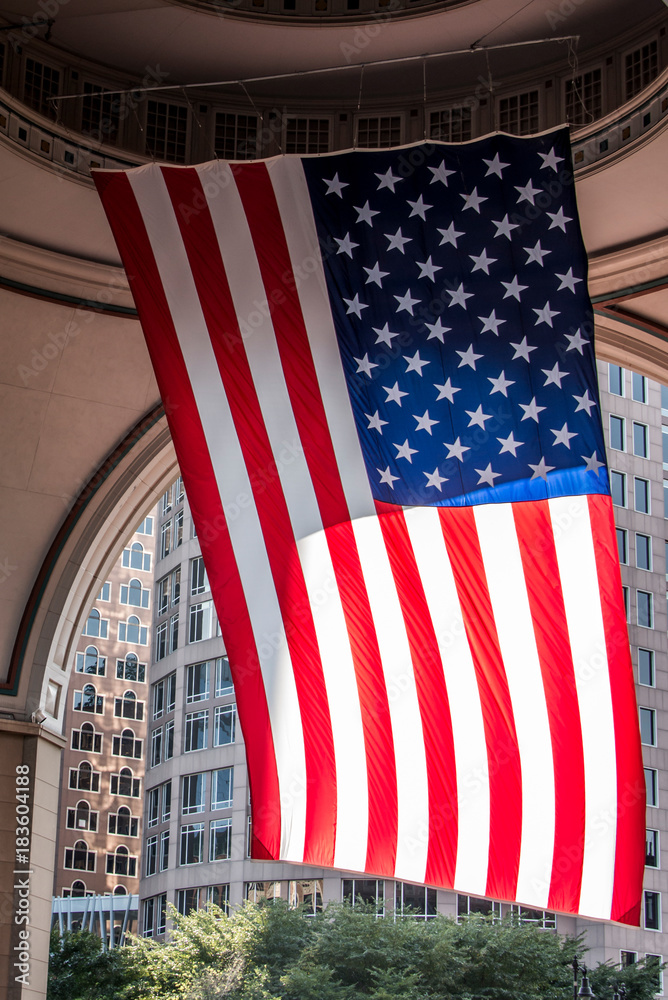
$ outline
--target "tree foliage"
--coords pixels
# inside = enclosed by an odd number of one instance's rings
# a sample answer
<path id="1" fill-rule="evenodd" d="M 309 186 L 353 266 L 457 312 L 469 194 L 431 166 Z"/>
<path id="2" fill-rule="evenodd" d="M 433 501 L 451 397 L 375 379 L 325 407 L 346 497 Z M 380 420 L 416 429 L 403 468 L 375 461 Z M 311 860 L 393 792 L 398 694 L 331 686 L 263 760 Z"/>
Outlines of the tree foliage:
<path id="1" fill-rule="evenodd" d="M 429 921 L 378 915 L 373 908 L 332 904 L 315 917 L 303 915 L 277 900 L 268 904 L 245 904 L 229 916 L 215 906 L 182 917 L 171 907 L 172 931 L 166 944 L 136 938 L 125 948 L 104 954 L 97 939 L 87 933 L 53 938 L 48 1000 L 93 1000 L 103 995 L 122 1000 L 364 1000 L 571 1000 L 572 991 L 572 961 L 576 952 L 583 954 L 582 941 L 518 924 L 511 919 L 496 922 L 477 916 L 459 923 L 442 916 Z M 623 970 L 608 963 L 591 971 L 591 984 L 598 1000 L 612 1000 L 613 990 L 624 981 L 628 1000 L 653 1000 L 657 987 L 657 966 L 642 962 Z"/>

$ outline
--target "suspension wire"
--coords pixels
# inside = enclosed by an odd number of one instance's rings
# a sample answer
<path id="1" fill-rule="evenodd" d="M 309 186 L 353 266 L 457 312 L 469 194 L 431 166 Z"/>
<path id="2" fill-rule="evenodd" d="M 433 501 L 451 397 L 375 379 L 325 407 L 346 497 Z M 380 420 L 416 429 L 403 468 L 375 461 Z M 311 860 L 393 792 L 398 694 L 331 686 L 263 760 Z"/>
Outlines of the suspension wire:
<path id="1" fill-rule="evenodd" d="M 568 61 L 571 72 L 571 77 L 570 82 L 573 93 L 577 102 L 581 108 L 585 119 L 581 124 L 585 125 L 590 123 L 595 120 L 594 114 L 586 106 L 582 87 L 583 81 L 581 76 L 578 83 L 579 69 L 579 61 L 576 47 L 570 38 L 567 43 L 568 51 Z"/>
<path id="2" fill-rule="evenodd" d="M 485 50 L 486 65 L 488 77 L 488 84 L 492 114 L 492 126 L 494 131 L 498 131 L 497 109 L 494 97 L 494 88 L 489 55 L 489 50 Z"/>
<path id="3" fill-rule="evenodd" d="M 218 159 L 215 147 L 215 143 L 205 129 L 199 116 L 192 103 L 190 98 L 185 89 L 182 90 L 183 96 L 189 108 L 199 130 L 205 137 L 206 142 L 212 152 L 215 159 Z"/>
<path id="4" fill-rule="evenodd" d="M 359 131 L 359 114 L 361 107 L 365 64 L 363 62 L 360 69 L 360 76 L 357 107 L 357 118 L 356 116 L 353 132 L 353 149 L 357 149 L 357 143 Z"/>
<path id="5" fill-rule="evenodd" d="M 423 138 L 426 143 L 427 137 L 427 91 L 426 68 L 426 61 L 423 55 L 422 62 L 423 90 Z"/>
<path id="6" fill-rule="evenodd" d="M 244 93 L 248 99 L 260 123 L 260 126 L 263 131 L 264 128 L 264 117 L 257 107 L 251 95 L 247 89 L 244 82 L 240 80 L 240 85 Z M 283 154 L 282 139 L 282 129 L 280 129 L 277 141 L 280 153 Z"/>
<path id="7" fill-rule="evenodd" d="M 182 91 L 186 89 L 205 89 L 211 87 L 243 86 L 249 83 L 267 82 L 355 70 L 359 68 L 394 65 L 421 60 L 436 59 L 468 54 L 483 51 L 489 51 L 530 46 L 540 44 L 579 41 L 579 34 L 570 36 L 550 37 L 486 46 L 482 46 L 475 42 L 469 47 L 462 49 L 391 58 L 356 64 L 352 63 L 328 67 L 252 77 L 187 84 L 166 84 L 105 91 L 105 95 L 111 96 L 129 94 L 168 91 Z M 87 96 L 83 93 L 62 95 L 47 98 L 49 101 L 62 100 L 71 100 Z"/>

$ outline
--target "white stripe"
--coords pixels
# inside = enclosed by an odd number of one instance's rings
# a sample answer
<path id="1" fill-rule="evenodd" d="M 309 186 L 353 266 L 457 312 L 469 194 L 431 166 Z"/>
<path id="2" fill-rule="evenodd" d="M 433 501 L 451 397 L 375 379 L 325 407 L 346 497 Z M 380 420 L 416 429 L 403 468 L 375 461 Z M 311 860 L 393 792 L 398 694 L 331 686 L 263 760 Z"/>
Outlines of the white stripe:
<path id="1" fill-rule="evenodd" d="M 407 510 L 405 516 L 442 660 L 451 716 L 457 780 L 458 836 L 455 887 L 464 892 L 479 895 L 485 895 L 489 852 L 490 803 L 488 757 L 483 718 L 475 669 L 468 641 L 461 608 L 437 509 L 426 507 Z"/>
<path id="2" fill-rule="evenodd" d="M 574 665 L 583 741 L 585 782 L 585 841 L 581 895 L 578 911 L 583 915 L 609 919 L 612 905 L 616 839 L 616 752 L 612 704 L 605 638 L 591 525 L 586 497 L 563 497 L 549 501 L 556 544 L 556 550 Z"/>
<path id="3" fill-rule="evenodd" d="M 252 491 L 184 247 L 162 174 L 158 168 L 128 173 L 146 228 L 189 375 L 209 450 L 223 507 L 227 511 L 239 509 L 237 503 L 240 494 L 251 498 Z M 306 778 L 303 740 L 298 701 L 283 623 L 256 508 L 251 502 L 237 516 L 228 518 L 228 526 L 256 640 L 271 723 L 282 805 L 281 856 L 287 860 L 301 861 L 303 857 L 306 805 Z"/>
<path id="4" fill-rule="evenodd" d="M 514 518 L 512 504 L 492 504 L 473 507 L 493 613 L 513 711 L 521 765 L 522 787 L 522 826 L 520 858 L 516 899 L 534 906 L 547 907 L 553 862 L 555 827 L 555 795 L 554 768 L 549 720 L 541 669 Z"/>
<path id="5" fill-rule="evenodd" d="M 220 163 L 197 168 L 205 191 L 211 188 L 206 182 L 213 173 L 218 193 L 208 203 L 236 314 L 240 321 L 245 351 L 295 536 L 299 541 L 298 548 L 317 636 L 328 699 L 336 763 L 337 811 L 335 866 L 363 870 L 366 857 L 368 820 L 368 799 L 364 737 L 354 665 L 346 623 L 317 500 L 287 388 L 270 311 L 265 288 L 243 205 L 229 165 Z M 259 470 L 271 476 L 274 470 Z M 284 297 L 287 290 L 277 287 Z"/>
<path id="6" fill-rule="evenodd" d="M 308 189 L 300 160 L 296 158 L 282 157 L 267 163 L 285 231 L 286 240 L 296 276 L 298 294 L 309 338 L 313 359 L 351 519 L 373 515 L 375 509 L 342 366 Z"/>
<path id="7" fill-rule="evenodd" d="M 353 521 L 353 525 L 382 660 L 393 734 L 397 780 L 398 820 L 397 850 L 395 870 L 396 877 L 407 881 L 424 882 L 429 836 L 429 816 L 428 787 L 423 731 L 409 645 L 400 604 L 378 518 L 374 516 Z"/>

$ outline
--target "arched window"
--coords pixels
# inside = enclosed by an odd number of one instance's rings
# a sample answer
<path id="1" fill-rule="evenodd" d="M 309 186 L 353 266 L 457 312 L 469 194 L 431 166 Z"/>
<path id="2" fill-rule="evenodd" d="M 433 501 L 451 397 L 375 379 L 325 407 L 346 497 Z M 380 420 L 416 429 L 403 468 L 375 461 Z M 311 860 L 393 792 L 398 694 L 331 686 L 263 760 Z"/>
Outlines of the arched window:
<path id="1" fill-rule="evenodd" d="M 136 616 L 132 615 L 127 619 L 126 636 L 126 641 L 139 644 L 140 639 L 140 619 Z"/>
<path id="2" fill-rule="evenodd" d="M 83 800 L 78 802 L 75 811 L 75 824 L 78 829 L 88 829 L 90 817 L 90 806 L 87 801 Z"/>
<path id="3" fill-rule="evenodd" d="M 72 884 L 70 894 L 73 897 L 86 897 L 86 886 L 84 882 L 80 880 L 75 880 Z"/>
<path id="4" fill-rule="evenodd" d="M 122 836 L 130 836 L 131 811 L 126 807 L 121 807 L 118 811 L 116 819 L 116 834 Z"/>
<path id="5" fill-rule="evenodd" d="M 121 698 L 115 698 L 114 715 L 118 718 L 123 718 L 141 720 L 143 719 L 143 714 L 144 702 L 138 702 L 135 693 L 130 690 L 126 690 Z"/>
<path id="6" fill-rule="evenodd" d="M 79 769 L 74 769 L 77 776 L 75 787 L 80 790 L 93 791 L 93 777 L 94 773 L 91 764 L 86 761 L 80 762 Z"/>
<path id="7" fill-rule="evenodd" d="M 117 847 L 114 853 L 108 853 L 106 860 L 106 874 L 127 875 L 134 877 L 136 873 L 136 857 L 131 857 L 127 847 L 123 845 Z"/>
<path id="8" fill-rule="evenodd" d="M 128 591 L 128 604 L 138 607 L 142 607 L 142 587 L 140 581 L 135 578 L 130 580 Z"/>
<path id="9" fill-rule="evenodd" d="M 143 570 L 144 566 L 143 559 L 144 549 L 142 544 L 138 542 L 134 542 L 130 548 L 130 567 L 136 569 Z"/>
<path id="10" fill-rule="evenodd" d="M 90 612 L 82 634 L 87 636 L 107 638 L 108 632 L 108 619 L 103 619 L 97 609 L 93 608 Z"/>
<path id="11" fill-rule="evenodd" d="M 65 868 L 87 871 L 95 871 L 95 852 L 89 850 L 87 843 L 83 839 L 75 843 L 73 848 L 67 848 L 65 851 Z"/>
<path id="12" fill-rule="evenodd" d="M 95 732 L 93 725 L 86 722 L 81 727 L 79 748 L 85 752 L 94 752 Z"/>
<path id="13" fill-rule="evenodd" d="M 115 735 L 113 738 L 113 754 L 117 756 L 121 756 L 133 758 L 140 758 L 142 753 L 142 740 L 136 740 L 135 735 L 133 730 L 128 728 L 123 731 L 120 737 Z"/>
<path id="14" fill-rule="evenodd" d="M 118 635 L 119 641 L 143 645 L 146 645 L 148 641 L 148 630 L 146 626 L 142 626 L 139 618 L 135 615 L 131 615 L 126 622 L 121 621 L 118 625 Z"/>
<path id="15" fill-rule="evenodd" d="M 132 796 L 135 790 L 135 779 L 138 785 L 138 779 L 133 778 L 132 772 L 130 768 L 122 768 L 118 775 L 112 777 L 112 793 L 127 796 Z M 115 791 L 114 786 L 113 777 L 117 777 L 117 790 Z"/>
<path id="16" fill-rule="evenodd" d="M 105 672 L 106 662 L 105 658 L 100 656 L 97 648 L 91 645 L 87 647 L 84 653 L 78 652 L 76 655 L 76 671 L 79 672 L 104 676 Z"/>
<path id="17" fill-rule="evenodd" d="M 143 683 L 145 680 L 145 664 L 138 662 L 138 657 L 133 651 L 126 655 L 124 660 L 117 660 L 117 664 L 116 673 L 117 679 L 125 679 L 129 681 L 137 681 Z"/>
<path id="18" fill-rule="evenodd" d="M 126 886 L 120 885 L 114 886 L 113 895 L 118 896 L 126 895 L 128 894 Z"/>

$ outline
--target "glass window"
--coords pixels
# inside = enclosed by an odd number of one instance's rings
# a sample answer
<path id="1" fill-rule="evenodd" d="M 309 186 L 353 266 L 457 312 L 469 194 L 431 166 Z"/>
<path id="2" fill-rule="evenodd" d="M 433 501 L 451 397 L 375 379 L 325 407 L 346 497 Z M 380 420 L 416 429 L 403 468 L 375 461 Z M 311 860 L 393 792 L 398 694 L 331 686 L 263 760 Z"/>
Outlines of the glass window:
<path id="1" fill-rule="evenodd" d="M 190 888 L 177 891 L 177 909 L 180 914 L 185 916 L 200 909 L 204 904 L 203 897 L 206 891 L 202 888 Z"/>
<path id="2" fill-rule="evenodd" d="M 176 674 L 175 672 L 165 677 L 166 689 L 166 707 L 165 709 L 167 713 L 174 712 L 176 700 Z"/>
<path id="3" fill-rule="evenodd" d="M 162 822 L 165 822 L 169 820 L 171 816 L 171 797 L 172 783 L 171 779 L 162 785 Z"/>
<path id="4" fill-rule="evenodd" d="M 227 706 L 219 706 L 215 708 L 214 731 L 214 746 L 219 746 L 233 743 L 235 739 L 235 727 L 236 705 L 229 705 Z"/>
<path id="5" fill-rule="evenodd" d="M 185 715 L 185 724 L 184 752 L 191 752 L 207 748 L 208 738 L 208 711 L 205 710 Z"/>
<path id="6" fill-rule="evenodd" d="M 329 132 L 330 124 L 328 119 L 312 118 L 298 118 L 288 117 L 286 121 L 285 142 L 285 153 L 320 153 L 329 151 Z"/>
<path id="7" fill-rule="evenodd" d="M 228 656 L 223 656 L 216 659 L 215 678 L 215 698 L 221 697 L 233 691 L 233 685 Z"/>
<path id="8" fill-rule="evenodd" d="M 342 879 L 342 894 L 343 900 L 349 902 L 352 906 L 357 903 L 368 904 L 372 904 L 384 911 L 384 881 L 373 879 Z"/>
<path id="9" fill-rule="evenodd" d="M 653 954 L 646 953 L 645 958 L 646 968 L 654 967 L 655 971 L 654 980 L 654 984 L 655 992 L 659 995 L 663 995 L 663 972 L 661 968 L 663 961 L 662 956 Z"/>
<path id="10" fill-rule="evenodd" d="M 111 594 L 111 583 L 107 580 L 102 586 L 101 590 L 96 599 L 96 600 L 100 601 L 109 602 Z"/>
<path id="11" fill-rule="evenodd" d="M 141 523 L 136 530 L 135 534 L 142 534 L 150 536 L 153 534 L 153 516 L 147 516 Z"/>
<path id="12" fill-rule="evenodd" d="M 609 364 L 609 392 L 614 395 L 623 396 L 624 394 L 624 370 L 620 367 L 613 364 Z"/>
<path id="13" fill-rule="evenodd" d="M 147 794 L 147 826 L 151 827 L 158 824 L 160 815 L 160 787 L 158 786 L 149 790 Z"/>
<path id="14" fill-rule="evenodd" d="M 357 140 L 356 145 L 363 148 L 379 148 L 390 147 L 401 144 L 401 116 L 383 116 L 379 117 L 360 117 L 356 119 Z"/>
<path id="15" fill-rule="evenodd" d="M 627 564 L 628 562 L 627 530 L 617 527 L 616 530 L 617 545 L 620 564 Z"/>
<path id="16" fill-rule="evenodd" d="M 309 879 L 290 881 L 288 887 L 288 898 L 291 907 L 300 909 L 304 915 L 309 916 L 322 912 L 323 900 L 323 879 Z"/>
<path id="17" fill-rule="evenodd" d="M 121 756 L 141 759 L 142 755 L 142 740 L 136 739 L 133 730 L 128 728 L 123 730 L 121 736 L 115 735 L 112 738 L 112 755 Z"/>
<path id="18" fill-rule="evenodd" d="M 649 458 L 649 444 L 648 425 L 633 421 L 633 445 L 634 455 L 645 458 Z"/>
<path id="19" fill-rule="evenodd" d="M 120 590 L 120 603 L 137 607 L 149 608 L 149 593 L 148 589 L 143 589 L 141 583 L 138 579 L 135 578 L 130 580 L 129 585 L 121 585 Z"/>
<path id="20" fill-rule="evenodd" d="M 499 130 L 517 135 L 528 135 L 536 132 L 540 129 L 539 116 L 539 94 L 538 89 L 516 95 L 501 98 L 498 105 L 499 117 Z"/>
<path id="21" fill-rule="evenodd" d="M 126 690 L 121 698 L 114 698 L 114 716 L 123 718 L 141 720 L 143 719 L 143 714 L 144 702 L 138 701 L 134 692 L 130 690 Z"/>
<path id="22" fill-rule="evenodd" d="M 124 796 L 139 797 L 140 793 L 140 779 L 133 778 L 131 768 L 122 768 L 118 775 L 112 774 L 110 781 L 111 794 Z"/>
<path id="23" fill-rule="evenodd" d="M 495 918 L 501 918 L 501 904 L 493 900 L 457 894 L 457 917 L 458 921 L 474 914 L 478 914 Z"/>
<path id="24" fill-rule="evenodd" d="M 81 840 L 75 843 L 73 848 L 66 848 L 64 866 L 67 869 L 81 870 L 94 872 L 96 868 L 96 851 L 90 851 L 85 841 Z"/>
<path id="25" fill-rule="evenodd" d="M 641 742 L 646 745 L 652 746 L 656 746 L 656 720 L 655 711 L 651 709 L 639 707 L 639 715 L 641 738 Z"/>
<path id="26" fill-rule="evenodd" d="M 183 535 L 184 513 L 182 509 L 174 516 L 174 539 L 173 548 L 176 549 L 183 543 Z"/>
<path id="27" fill-rule="evenodd" d="M 231 855 L 231 818 L 210 821 L 210 828 L 209 861 L 213 861 L 228 860 Z"/>
<path id="28" fill-rule="evenodd" d="M 102 695 L 97 695 L 95 687 L 91 684 L 86 684 L 81 691 L 75 691 L 73 705 L 74 710 L 99 714 L 103 714 L 104 710 L 104 700 Z"/>
<path id="29" fill-rule="evenodd" d="M 635 477 L 634 483 L 635 511 L 650 514 L 650 486 L 647 480 Z"/>
<path id="30" fill-rule="evenodd" d="M 174 736 L 175 724 L 174 720 L 171 720 L 165 724 L 165 733 L 164 756 L 165 761 L 172 759 L 174 755 Z"/>
<path id="31" fill-rule="evenodd" d="M 613 449 L 623 451 L 625 450 L 625 442 L 624 419 L 614 415 L 610 415 L 609 419 L 610 427 L 610 447 Z"/>
<path id="32" fill-rule="evenodd" d="M 472 120 L 471 107 L 466 106 L 448 108 L 430 112 L 430 138 L 446 142 L 457 142 L 468 141 L 472 136 Z"/>
<path id="33" fill-rule="evenodd" d="M 69 774 L 69 785 L 70 789 L 87 791 L 92 792 L 99 792 L 100 772 L 94 771 L 90 763 L 86 761 L 82 761 L 78 768 L 71 768 Z"/>
<path id="34" fill-rule="evenodd" d="M 94 675 L 105 676 L 106 664 L 106 658 L 100 656 L 96 646 L 88 646 L 84 653 L 78 652 L 76 655 L 76 671 Z"/>
<path id="35" fill-rule="evenodd" d="M 224 912 L 229 914 L 229 892 L 230 888 L 229 884 L 221 884 L 207 887 L 207 902 L 212 903 L 221 908 Z"/>
<path id="36" fill-rule="evenodd" d="M 193 596 L 203 593 L 209 590 L 209 585 L 202 555 L 191 560 L 190 569 L 191 588 L 190 591 Z"/>
<path id="37" fill-rule="evenodd" d="M 160 546 L 159 550 L 160 554 L 159 558 L 163 559 L 168 555 L 171 549 L 172 524 L 170 520 L 162 524 L 161 529 L 160 542 Z"/>
<path id="38" fill-rule="evenodd" d="M 189 642 L 191 643 L 204 640 L 212 637 L 213 633 L 212 627 L 213 621 L 213 601 L 207 601 L 198 604 L 192 605 L 189 610 Z"/>
<path id="39" fill-rule="evenodd" d="M 626 479 L 625 474 L 611 470 L 610 473 L 610 485 L 613 504 L 623 507 L 626 507 Z"/>
<path id="40" fill-rule="evenodd" d="M 131 546 L 123 551 L 122 558 L 122 567 L 149 572 L 151 568 L 151 557 L 150 553 L 144 553 L 144 546 L 139 542 L 133 542 Z"/>
<path id="41" fill-rule="evenodd" d="M 162 502 L 162 513 L 165 514 L 169 512 L 172 508 L 172 503 L 173 485 L 167 489 L 163 495 Z"/>
<path id="42" fill-rule="evenodd" d="M 186 669 L 186 704 L 208 699 L 209 695 L 209 665 L 207 661 L 201 663 L 189 665 Z"/>
<path id="43" fill-rule="evenodd" d="M 638 373 L 634 372 L 632 374 L 632 396 L 634 400 L 643 403 L 647 403 L 647 379 Z"/>
<path id="44" fill-rule="evenodd" d="M 636 564 L 638 568 L 646 570 L 651 570 L 652 566 L 652 542 L 651 537 L 646 535 L 636 533 Z"/>
<path id="45" fill-rule="evenodd" d="M 198 823 L 194 824 L 189 824 L 181 827 L 180 838 L 180 865 L 184 866 L 202 863 L 203 859 L 204 829 L 204 823 Z"/>
<path id="46" fill-rule="evenodd" d="M 401 882 L 396 882 L 396 890 L 395 907 L 398 914 L 404 914 L 425 919 L 436 916 L 437 910 L 437 891 L 433 888 Z"/>
<path id="47" fill-rule="evenodd" d="M 233 767 L 226 767 L 215 770 L 212 774 L 211 809 L 214 810 L 231 807 L 233 796 Z"/>
<path id="48" fill-rule="evenodd" d="M 96 609 L 92 609 L 82 632 L 83 635 L 94 637 L 104 638 L 108 638 L 108 620 L 101 618 L 100 612 Z"/>
<path id="49" fill-rule="evenodd" d="M 144 876 L 149 877 L 156 874 L 157 868 L 158 838 L 156 834 L 147 839 L 146 843 Z"/>
<path id="50" fill-rule="evenodd" d="M 644 900 L 645 920 L 644 925 L 646 929 L 661 930 L 661 916 L 660 893 L 646 890 L 644 893 Z"/>
<path id="51" fill-rule="evenodd" d="M 164 680 L 161 680 L 152 685 L 153 695 L 152 694 L 153 712 L 153 719 L 158 719 L 164 714 L 164 704 L 165 684 Z"/>
<path id="52" fill-rule="evenodd" d="M 156 767 L 162 762 L 162 753 L 163 731 L 162 727 L 153 730 L 151 734 L 151 750 L 150 767 Z"/>
<path id="53" fill-rule="evenodd" d="M 624 70 L 624 76 L 626 100 L 630 99 L 638 93 L 652 81 L 658 74 L 658 50 L 657 39 L 653 40 L 625 55 Z"/>
<path id="54" fill-rule="evenodd" d="M 179 617 L 178 613 L 170 617 L 169 628 L 169 653 L 174 652 L 178 647 L 179 625 Z"/>
<path id="55" fill-rule="evenodd" d="M 254 115 L 249 115 L 217 112 L 215 119 L 215 129 L 214 144 L 216 156 L 225 159 L 254 159 L 258 154 L 257 142 L 258 118 Z"/>
<path id="56" fill-rule="evenodd" d="M 553 912 L 539 910 L 521 906 L 511 906 L 511 913 L 519 918 L 519 924 L 536 926 L 545 929 L 552 929 L 556 928 L 556 916 Z"/>
<path id="57" fill-rule="evenodd" d="M 160 872 L 164 871 L 168 868 L 169 862 L 169 831 L 162 831 L 160 839 Z"/>
<path id="58" fill-rule="evenodd" d="M 116 675 L 117 679 L 123 679 L 143 683 L 145 680 L 145 664 L 139 663 L 136 653 L 131 652 L 126 655 L 125 659 L 117 660 Z"/>
<path id="59" fill-rule="evenodd" d="M 205 811 L 206 783 L 206 776 L 204 773 L 185 775 L 182 780 L 182 813 L 186 815 Z"/>
<path id="60" fill-rule="evenodd" d="M 622 586 L 622 593 L 625 612 L 625 617 L 627 622 L 631 621 L 630 620 L 630 592 L 628 586 Z"/>
<path id="61" fill-rule="evenodd" d="M 644 767 L 646 790 L 646 800 L 648 806 L 657 807 L 658 805 L 658 773 L 656 769 Z"/>
<path id="62" fill-rule="evenodd" d="M 161 660 L 167 655 L 168 647 L 168 624 L 165 620 L 157 626 L 155 633 L 155 648 L 154 652 L 155 660 L 159 662 Z"/>
<path id="63" fill-rule="evenodd" d="M 653 594 L 643 591 L 636 591 L 637 605 L 637 624 L 642 627 L 653 628 Z"/>
<path id="64" fill-rule="evenodd" d="M 645 865 L 648 867 L 659 868 L 659 830 L 646 829 L 646 850 Z"/>
<path id="65" fill-rule="evenodd" d="M 147 627 L 141 625 L 140 619 L 136 615 L 131 615 L 126 622 L 119 622 L 118 629 L 118 635 L 119 641 L 124 641 L 129 643 L 146 645 L 148 641 L 148 632 Z"/>
<path id="66" fill-rule="evenodd" d="M 641 685 L 653 687 L 655 685 L 654 662 L 654 652 L 648 649 L 638 648 L 638 680 Z"/>

